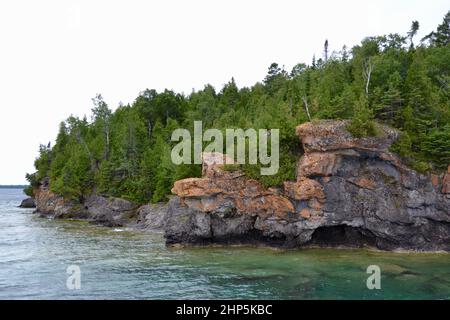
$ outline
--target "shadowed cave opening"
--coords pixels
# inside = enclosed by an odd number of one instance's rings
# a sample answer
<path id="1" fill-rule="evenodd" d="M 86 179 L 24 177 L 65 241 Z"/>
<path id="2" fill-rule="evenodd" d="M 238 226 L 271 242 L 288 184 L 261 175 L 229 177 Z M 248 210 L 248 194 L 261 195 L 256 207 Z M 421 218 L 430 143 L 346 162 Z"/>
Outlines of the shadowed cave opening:
<path id="1" fill-rule="evenodd" d="M 376 247 L 377 245 L 376 237 L 373 233 L 368 230 L 362 228 L 343 225 L 336 226 L 326 226 L 317 228 L 312 235 L 312 237 L 308 245 L 311 245 L 325 247 L 335 247 L 339 246 L 354 247 Z"/>

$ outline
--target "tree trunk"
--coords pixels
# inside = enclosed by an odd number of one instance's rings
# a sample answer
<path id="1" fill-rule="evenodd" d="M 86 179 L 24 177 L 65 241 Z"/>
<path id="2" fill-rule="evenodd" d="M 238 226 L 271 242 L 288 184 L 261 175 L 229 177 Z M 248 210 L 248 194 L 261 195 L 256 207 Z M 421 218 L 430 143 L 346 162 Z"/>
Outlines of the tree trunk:
<path id="1" fill-rule="evenodd" d="M 373 63 L 370 57 L 365 64 L 364 62 L 364 64 L 363 75 L 365 80 L 366 80 L 365 91 L 367 98 L 369 95 L 369 86 L 371 78 L 371 74 L 373 70 Z"/>
<path id="2" fill-rule="evenodd" d="M 302 97 L 302 98 L 307 114 L 309 121 L 311 121 L 311 118 L 308 105 L 307 97 L 305 96 Z"/>

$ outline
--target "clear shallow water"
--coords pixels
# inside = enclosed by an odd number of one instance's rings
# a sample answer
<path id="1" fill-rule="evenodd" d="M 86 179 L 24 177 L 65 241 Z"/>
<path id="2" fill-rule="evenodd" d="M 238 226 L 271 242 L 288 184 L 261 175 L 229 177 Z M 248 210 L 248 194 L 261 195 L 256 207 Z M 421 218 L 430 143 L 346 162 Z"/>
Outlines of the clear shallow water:
<path id="1" fill-rule="evenodd" d="M 90 225 L 86 223 L 43 219 L 31 214 L 33 210 L 17 208 L 24 196 L 20 190 L 0 190 L 0 299 L 327 299 L 450 299 L 450 254 L 385 253 L 362 250 L 313 249 L 303 250 L 278 250 L 263 248 L 201 248 L 177 249 L 165 247 L 162 234 L 156 233 L 132 232 L 120 229 L 112 229 Z M 366 267 L 375 264 L 381 267 L 381 290 L 368 290 L 366 286 Z M 66 286 L 66 268 L 70 265 L 78 265 L 81 270 L 81 290 L 68 290 Z"/>

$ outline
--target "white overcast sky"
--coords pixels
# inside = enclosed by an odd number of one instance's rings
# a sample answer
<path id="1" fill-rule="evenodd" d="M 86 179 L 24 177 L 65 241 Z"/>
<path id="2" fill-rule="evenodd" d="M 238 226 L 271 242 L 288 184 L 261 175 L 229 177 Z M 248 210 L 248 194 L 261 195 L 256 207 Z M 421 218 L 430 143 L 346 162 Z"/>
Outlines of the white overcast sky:
<path id="1" fill-rule="evenodd" d="M 418 38 L 434 30 L 450 7 L 450 0 L 398 0 L 366 1 L 356 0 L 326 1 L 200 0 L 128 1 L 34 0 L 1 0 L 0 8 L 0 184 L 23 184 L 25 172 L 34 172 L 33 164 L 39 144 L 53 141 L 57 133 L 59 123 L 71 114 L 82 116 L 90 113 L 92 97 L 99 92 L 114 110 L 120 101 L 124 103 L 132 102 L 139 92 L 147 88 L 162 90 L 166 88 L 188 93 L 193 89 L 201 89 L 207 82 L 219 88 L 234 76 L 238 86 L 249 86 L 263 79 L 271 62 L 277 62 L 288 70 L 298 62 L 310 63 L 313 53 L 320 57 L 325 38 L 329 40 L 331 50 L 340 50 L 344 44 L 350 47 L 360 42 L 364 36 L 407 32 L 412 20 L 418 20 L 421 26 Z"/>

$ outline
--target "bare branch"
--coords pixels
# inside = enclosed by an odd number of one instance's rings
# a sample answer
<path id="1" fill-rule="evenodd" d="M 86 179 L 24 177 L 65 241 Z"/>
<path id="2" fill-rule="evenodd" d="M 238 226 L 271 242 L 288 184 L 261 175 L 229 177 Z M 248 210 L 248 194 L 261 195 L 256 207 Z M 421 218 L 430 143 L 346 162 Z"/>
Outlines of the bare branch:
<path id="1" fill-rule="evenodd" d="M 369 58 L 363 63 L 363 76 L 365 80 L 366 84 L 365 85 L 365 92 L 368 97 L 369 94 L 369 86 L 371 78 L 371 74 L 372 74 L 374 67 L 373 59 Z"/>
<path id="2" fill-rule="evenodd" d="M 308 105 L 307 97 L 305 96 L 303 96 L 302 99 L 303 102 L 306 110 L 309 121 L 311 121 L 311 118 Z"/>

